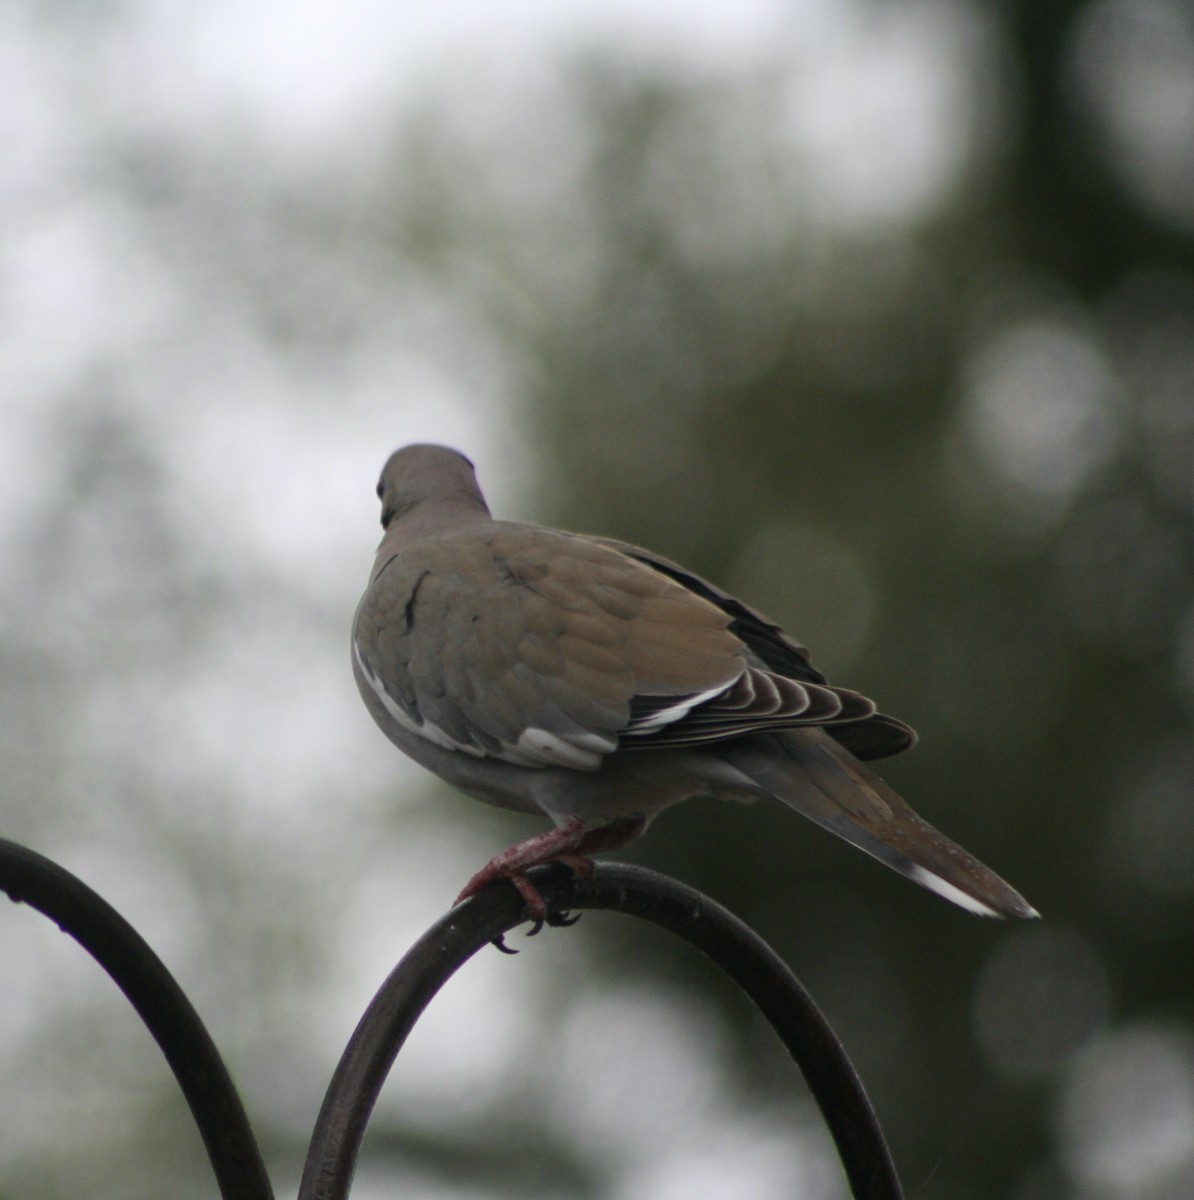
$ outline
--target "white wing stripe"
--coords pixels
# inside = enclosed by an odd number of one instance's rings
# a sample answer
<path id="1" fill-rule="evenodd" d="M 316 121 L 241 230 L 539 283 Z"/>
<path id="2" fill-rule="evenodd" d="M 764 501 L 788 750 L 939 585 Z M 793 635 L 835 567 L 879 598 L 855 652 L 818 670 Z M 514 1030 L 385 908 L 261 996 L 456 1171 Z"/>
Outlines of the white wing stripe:
<path id="1" fill-rule="evenodd" d="M 459 743 L 429 722 L 416 722 L 390 695 L 382 682 L 373 672 L 354 641 L 353 652 L 362 673 L 388 713 L 407 731 L 445 749 L 467 753 L 475 757 L 485 757 L 485 752 L 477 746 Z"/>
<path id="2" fill-rule="evenodd" d="M 501 757 L 535 766 L 561 766 L 575 769 L 592 770 L 600 766 L 602 757 L 600 753 L 575 744 L 570 740 L 541 729 L 527 728 L 520 736 L 513 753 L 504 752 Z"/>
<path id="3" fill-rule="evenodd" d="M 626 733 L 631 736 L 648 734 L 683 718 L 693 709 L 721 694 L 727 690 L 727 684 L 721 684 L 704 692 L 685 697 L 674 704 L 656 711 L 642 720 L 634 723 L 627 728 Z"/>

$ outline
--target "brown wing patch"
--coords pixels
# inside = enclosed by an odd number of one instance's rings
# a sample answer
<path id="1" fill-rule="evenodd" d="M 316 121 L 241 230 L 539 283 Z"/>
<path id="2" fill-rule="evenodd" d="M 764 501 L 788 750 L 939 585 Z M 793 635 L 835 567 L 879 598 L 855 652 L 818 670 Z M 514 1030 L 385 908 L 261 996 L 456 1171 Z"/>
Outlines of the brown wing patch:
<path id="1" fill-rule="evenodd" d="M 493 753 L 494 739 L 513 757 L 536 753 L 519 740 L 536 729 L 580 747 L 591 757 L 594 743 L 616 748 L 619 735 L 630 719 L 630 699 L 640 693 L 675 695 L 726 687 L 743 671 L 739 640 L 727 630 L 724 614 L 671 580 L 608 548 L 582 538 L 529 527 L 495 523 L 482 535 L 447 536 L 417 547 L 418 587 L 404 587 L 403 553 L 390 566 L 394 595 L 379 623 L 395 678 L 382 680 L 387 688 L 403 691 L 406 709 L 460 745 Z"/>

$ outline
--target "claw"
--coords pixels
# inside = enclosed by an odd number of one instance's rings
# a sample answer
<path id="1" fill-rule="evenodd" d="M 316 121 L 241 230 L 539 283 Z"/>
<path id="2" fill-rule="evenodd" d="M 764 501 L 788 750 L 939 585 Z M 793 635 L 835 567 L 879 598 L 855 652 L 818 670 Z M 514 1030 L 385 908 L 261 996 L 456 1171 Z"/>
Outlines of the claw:
<path id="1" fill-rule="evenodd" d="M 499 934 L 491 940 L 491 944 L 499 951 L 508 955 L 517 955 L 519 951 L 508 946 L 505 942 L 505 934 Z"/>
<path id="2" fill-rule="evenodd" d="M 594 829 L 587 829 L 580 818 L 574 817 L 553 830 L 522 842 L 495 857 L 471 878 L 456 900 L 457 905 L 494 882 L 505 881 L 515 886 L 525 904 L 524 918 L 533 924 L 527 936 L 536 936 L 544 926 L 565 927 L 576 923 L 580 916 L 566 912 L 552 913 L 535 886 L 527 877 L 527 871 L 536 866 L 556 861 L 569 868 L 581 879 L 589 879 L 596 868 L 590 857 L 592 853 L 616 848 L 627 843 L 641 832 L 647 822 L 642 816 L 629 816 Z M 493 938 L 493 944 L 503 953 L 518 953 L 505 944 L 503 937 Z"/>
<path id="3" fill-rule="evenodd" d="M 555 927 L 566 927 L 576 924 L 583 914 L 579 913 L 574 914 L 567 912 L 554 912 L 548 911 L 543 918 L 537 917 L 533 919 L 531 929 L 526 933 L 526 937 L 533 937 L 539 934 L 545 926 Z M 500 952 L 510 955 L 517 955 L 519 951 L 510 947 L 505 943 L 505 934 L 500 934 L 491 940 L 491 944 Z"/>

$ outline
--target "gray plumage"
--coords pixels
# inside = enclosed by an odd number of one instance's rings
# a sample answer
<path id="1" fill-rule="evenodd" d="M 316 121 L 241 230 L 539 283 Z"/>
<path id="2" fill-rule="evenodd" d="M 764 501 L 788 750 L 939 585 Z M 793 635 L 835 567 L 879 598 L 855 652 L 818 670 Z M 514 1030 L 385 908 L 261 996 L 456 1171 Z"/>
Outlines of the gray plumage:
<path id="1" fill-rule="evenodd" d="M 468 795 L 496 805 L 548 815 L 557 830 L 506 851 L 473 878 L 463 896 L 498 878 L 510 878 L 541 916 L 525 871 L 538 862 L 559 858 L 580 866 L 589 853 L 629 841 L 662 809 L 694 795 L 779 800 L 921 884 L 976 913 L 1036 916 L 1030 905 L 1000 878 L 917 816 L 862 760 L 886 757 L 914 745 L 915 734 L 858 693 L 830 685 L 812 665 L 806 650 L 765 617 L 672 562 L 627 543 L 492 519 L 468 459 L 445 446 L 414 445 L 392 454 L 378 484 L 385 533 L 353 626 L 353 667 L 361 695 L 380 728 L 408 755 Z"/>

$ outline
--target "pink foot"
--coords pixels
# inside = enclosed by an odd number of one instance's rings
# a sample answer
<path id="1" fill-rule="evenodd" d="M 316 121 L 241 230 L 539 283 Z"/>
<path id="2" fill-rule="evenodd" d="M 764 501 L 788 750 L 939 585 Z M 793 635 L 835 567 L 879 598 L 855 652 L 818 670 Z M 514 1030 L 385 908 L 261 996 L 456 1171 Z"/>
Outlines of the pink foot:
<path id="1" fill-rule="evenodd" d="M 547 906 L 539 892 L 527 877 L 527 872 L 534 867 L 551 862 L 560 862 L 586 878 L 596 869 L 590 857 L 593 853 L 618 848 L 635 839 L 646 827 L 646 818 L 637 815 L 622 818 L 590 830 L 581 818 L 574 817 L 554 829 L 521 842 L 496 856 L 472 877 L 456 899 L 457 905 L 493 882 L 508 881 L 516 887 L 526 904 L 528 918 L 540 923 L 547 919 Z"/>

